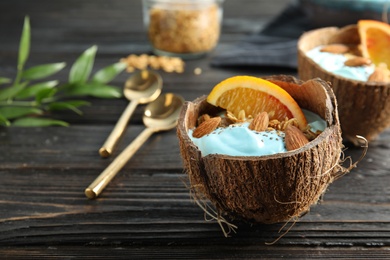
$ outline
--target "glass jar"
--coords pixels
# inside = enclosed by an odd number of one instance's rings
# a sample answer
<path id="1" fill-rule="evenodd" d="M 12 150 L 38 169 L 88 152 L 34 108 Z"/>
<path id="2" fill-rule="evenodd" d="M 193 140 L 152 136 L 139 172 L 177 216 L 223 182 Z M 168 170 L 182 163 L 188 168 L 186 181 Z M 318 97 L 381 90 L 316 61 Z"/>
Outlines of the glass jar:
<path id="1" fill-rule="evenodd" d="M 153 50 L 156 55 L 180 57 L 184 59 L 197 58 L 202 56 L 214 49 L 217 44 L 220 35 L 223 9 L 222 8 L 223 0 L 143 0 L 143 13 L 144 21 Z"/>

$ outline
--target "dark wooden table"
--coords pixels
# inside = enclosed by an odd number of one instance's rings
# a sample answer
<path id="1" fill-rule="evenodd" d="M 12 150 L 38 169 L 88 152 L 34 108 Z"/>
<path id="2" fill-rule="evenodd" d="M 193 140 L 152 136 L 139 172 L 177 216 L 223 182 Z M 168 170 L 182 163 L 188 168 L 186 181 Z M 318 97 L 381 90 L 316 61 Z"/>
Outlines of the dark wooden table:
<path id="1" fill-rule="evenodd" d="M 233 259 L 254 258 L 331 259 L 339 257 L 345 259 L 390 259 L 390 131 L 384 132 L 379 139 L 371 143 L 367 155 L 357 168 L 331 185 L 320 203 L 312 208 L 311 212 L 299 220 L 285 236 L 272 246 L 266 245 L 280 236 L 278 231 L 284 224 L 264 225 L 239 224 L 238 233 L 226 239 L 216 222 L 205 221 L 203 211 L 193 202 L 185 185 L 186 176 L 183 170 L 175 131 L 154 135 L 131 159 L 98 199 L 89 201 L 84 195 L 84 189 L 143 128 L 141 119 L 143 107 L 139 106 L 114 156 L 109 159 L 99 158 L 98 150 L 128 102 L 124 99 L 90 99 L 92 106 L 83 109 L 84 115 L 80 116 L 70 113 L 60 113 L 55 116 L 71 123 L 69 127 L 26 128 L 0 127 L 0 258 L 49 259 L 59 257 L 70 259 L 86 258 L 101 259 L 119 258 L 198 259 L 218 258 Z M 18 0 L 0 0 L 0 76 L 15 77 L 18 45 L 24 16 L 30 15 L 32 30 L 32 47 L 28 66 L 63 61 L 71 64 L 82 51 L 95 44 L 99 47 L 94 68 L 98 69 L 131 54 L 151 53 L 142 22 L 141 1 L 107 0 L 28 1 Z M 162 73 L 165 92 L 176 92 L 189 101 L 208 93 L 215 84 L 228 77 L 241 74 L 260 76 L 275 74 L 296 74 L 295 70 L 279 68 L 222 68 L 210 67 L 210 57 L 186 62 L 184 74 Z M 258 30 L 287 4 L 288 0 L 259 1 L 226 1 L 221 40 L 217 51 L 223 50 L 243 37 Z M 345 153 L 356 159 L 362 150 L 349 146 Z M 122 73 L 112 84 L 121 86 L 128 75 Z M 56 76 L 65 83 L 69 71 L 68 67 Z M 194 75 L 194 68 L 202 68 L 202 75 Z"/>

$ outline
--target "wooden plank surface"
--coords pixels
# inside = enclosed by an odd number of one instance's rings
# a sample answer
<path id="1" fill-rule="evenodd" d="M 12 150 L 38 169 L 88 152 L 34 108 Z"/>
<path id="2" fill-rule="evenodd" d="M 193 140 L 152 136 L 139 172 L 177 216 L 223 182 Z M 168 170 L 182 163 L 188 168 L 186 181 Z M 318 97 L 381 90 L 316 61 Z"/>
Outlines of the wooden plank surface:
<path id="1" fill-rule="evenodd" d="M 205 221 L 203 211 L 195 204 L 186 185 L 187 179 L 183 169 L 175 131 L 153 135 L 133 157 L 97 200 L 87 200 L 83 193 L 84 189 L 113 159 L 100 159 L 97 152 L 128 102 L 124 99 L 112 100 L 91 99 L 92 105 L 84 109 L 84 116 L 78 116 L 71 113 L 59 113 L 57 117 L 71 122 L 71 127 L 25 128 L 0 128 L 0 254 L 5 258 L 46 259 L 59 258 L 76 259 L 80 258 L 99 259 L 117 258 L 128 259 L 208 259 L 212 258 L 227 259 L 267 258 L 310 259 L 383 259 L 390 258 L 390 159 L 390 131 L 384 132 L 379 139 L 370 144 L 368 153 L 358 167 L 331 185 L 320 203 L 312 208 L 311 212 L 299 220 L 285 236 L 272 246 L 265 244 L 275 240 L 282 234 L 278 232 L 284 223 L 269 225 L 238 223 L 238 232 L 225 239 L 216 221 Z M 99 47 L 95 68 L 110 64 L 131 53 L 139 54 L 150 51 L 142 24 L 141 1 L 98 1 L 86 0 L 57 1 L 41 0 L 37 1 L 1 0 L 0 5 L 0 76 L 12 76 L 16 74 L 15 66 L 23 16 L 30 15 L 32 28 L 32 50 L 29 65 L 51 62 L 65 61 L 70 65 L 83 50 L 96 43 Z M 188 61 L 184 74 L 170 74 L 161 72 L 164 82 L 164 90 L 179 93 L 188 101 L 205 94 L 219 81 L 230 76 L 241 74 L 260 76 L 274 74 L 287 74 L 296 75 L 296 71 L 282 68 L 222 68 L 210 67 L 210 56 L 200 60 Z M 226 1 L 222 37 L 218 48 L 227 48 L 246 35 L 255 32 L 287 5 L 287 0 L 262 1 L 247 0 L 243 1 Z M 142 131 L 142 105 L 136 112 L 114 155 L 115 156 Z M 363 150 L 347 145 L 346 155 L 356 160 Z M 121 86 L 128 75 L 123 74 L 115 80 L 114 85 Z M 65 69 L 57 75 L 64 82 L 69 71 Z M 202 68 L 202 75 L 194 75 L 194 68 Z"/>

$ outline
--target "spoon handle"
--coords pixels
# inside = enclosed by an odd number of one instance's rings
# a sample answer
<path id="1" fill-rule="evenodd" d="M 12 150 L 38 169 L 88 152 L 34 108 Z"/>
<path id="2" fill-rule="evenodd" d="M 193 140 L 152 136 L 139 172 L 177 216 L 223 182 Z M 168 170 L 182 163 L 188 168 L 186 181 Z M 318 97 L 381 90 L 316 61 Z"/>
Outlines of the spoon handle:
<path id="1" fill-rule="evenodd" d="M 130 159 L 135 153 L 142 145 L 155 131 L 154 129 L 150 128 L 145 128 L 138 136 L 133 142 L 126 147 L 98 177 L 90 184 L 88 188 L 85 189 L 85 194 L 89 199 L 93 199 L 99 196 L 99 195 L 107 185 Z"/>
<path id="2" fill-rule="evenodd" d="M 119 139 L 122 135 L 127 125 L 130 118 L 138 104 L 138 102 L 136 101 L 131 101 L 123 112 L 121 116 L 118 121 L 103 145 L 99 150 L 99 154 L 103 157 L 109 157 L 111 154 L 115 146 Z"/>

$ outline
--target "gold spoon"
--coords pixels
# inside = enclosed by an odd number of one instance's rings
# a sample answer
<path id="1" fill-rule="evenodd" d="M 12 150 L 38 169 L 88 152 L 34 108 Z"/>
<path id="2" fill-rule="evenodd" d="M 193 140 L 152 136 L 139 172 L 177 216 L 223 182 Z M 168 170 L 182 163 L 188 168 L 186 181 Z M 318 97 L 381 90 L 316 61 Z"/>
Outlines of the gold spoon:
<path id="1" fill-rule="evenodd" d="M 90 184 L 88 188 L 85 189 L 85 194 L 89 199 L 93 199 L 97 197 L 111 180 L 112 180 L 117 173 L 130 159 L 142 145 L 153 133 L 172 129 L 176 127 L 181 108 L 185 100 L 181 96 L 170 93 L 159 96 L 156 100 L 146 106 L 144 113 L 143 120 L 146 127 L 140 135 L 118 155 L 106 169 L 96 178 L 94 182 Z"/>
<path id="2" fill-rule="evenodd" d="M 99 154 L 103 157 L 107 157 L 110 156 L 115 146 L 119 139 L 122 135 L 130 118 L 138 104 L 145 104 L 150 102 L 156 99 L 160 95 L 162 87 L 162 81 L 161 76 L 154 72 L 148 70 L 145 70 L 134 73 L 125 83 L 124 90 L 124 96 L 130 101 L 128 105 L 122 114 L 111 133 L 103 145 L 99 150 Z"/>

